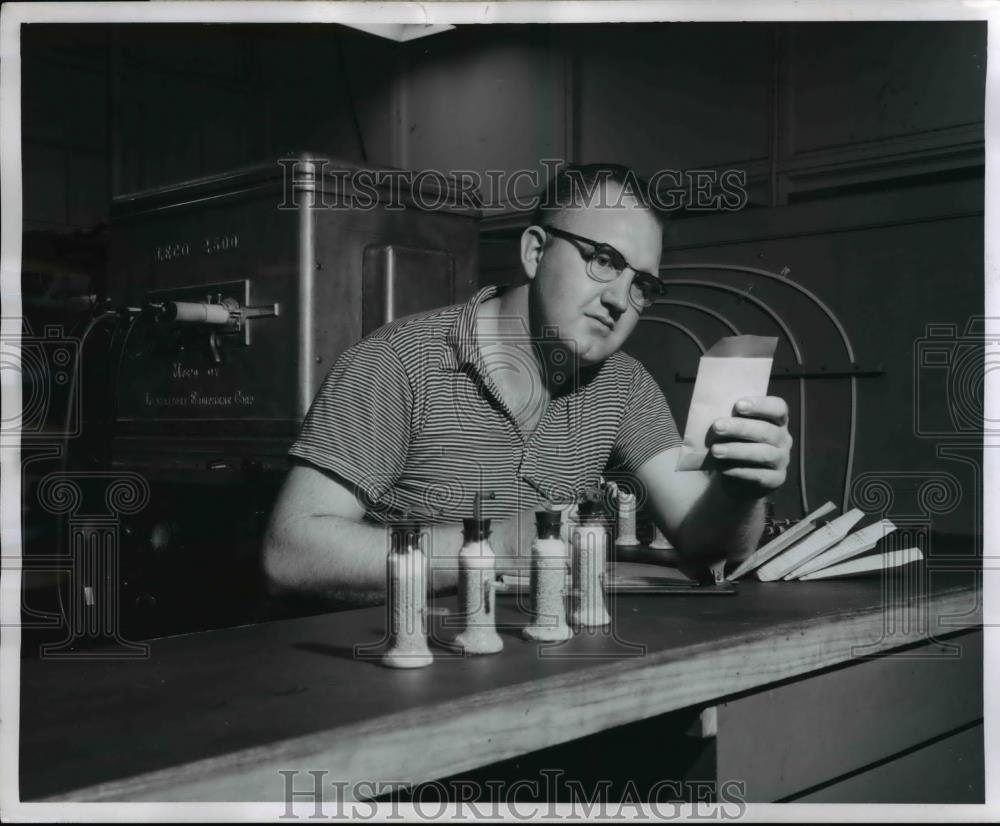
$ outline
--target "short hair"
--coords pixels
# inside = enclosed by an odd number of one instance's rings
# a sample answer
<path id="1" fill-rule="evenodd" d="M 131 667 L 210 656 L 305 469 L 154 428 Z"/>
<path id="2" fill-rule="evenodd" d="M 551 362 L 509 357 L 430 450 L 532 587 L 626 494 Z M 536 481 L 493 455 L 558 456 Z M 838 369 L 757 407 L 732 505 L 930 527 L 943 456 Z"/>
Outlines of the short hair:
<path id="1" fill-rule="evenodd" d="M 649 211 L 662 229 L 664 225 L 665 216 L 650 195 L 649 183 L 628 166 L 604 163 L 583 164 L 566 164 L 550 179 L 539 197 L 537 206 L 532 216 L 532 223 L 539 225 L 548 223 L 553 216 L 566 209 L 586 206 L 602 185 L 609 183 L 618 184 L 623 194 L 634 198 L 641 207 Z"/>

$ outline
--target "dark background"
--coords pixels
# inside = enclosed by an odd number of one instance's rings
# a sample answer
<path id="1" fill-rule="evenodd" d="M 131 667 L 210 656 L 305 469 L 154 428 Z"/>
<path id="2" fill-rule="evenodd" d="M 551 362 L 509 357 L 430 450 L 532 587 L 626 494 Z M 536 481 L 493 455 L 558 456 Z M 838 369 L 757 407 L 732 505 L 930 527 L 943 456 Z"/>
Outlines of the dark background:
<path id="1" fill-rule="evenodd" d="M 925 552 L 979 552 L 981 488 L 982 338 L 974 321 L 983 315 L 983 136 L 986 23 L 901 22 L 897 23 L 468 26 L 401 44 L 338 26 L 25 25 L 21 42 L 25 317 L 37 329 L 50 320 L 72 326 L 72 298 L 103 293 L 111 198 L 310 148 L 346 160 L 415 169 L 535 170 L 541 158 L 628 163 L 647 175 L 661 169 L 744 170 L 750 201 L 740 212 L 680 212 L 667 227 L 664 264 L 729 264 L 779 273 L 812 292 L 842 324 L 864 376 L 858 378 L 850 501 L 925 536 Z M 728 289 L 672 285 L 667 299 L 683 302 L 648 313 L 672 323 L 643 323 L 627 347 L 654 372 L 683 427 L 700 341 L 708 346 L 728 330 L 706 308 L 748 332 L 781 336 L 776 369 L 798 369 L 782 328 L 750 299 L 761 299 L 788 326 L 810 371 L 835 374 L 853 369 L 837 328 L 802 292 L 762 274 L 717 270 L 664 273 L 675 278 L 707 280 Z M 805 449 L 804 482 L 810 508 L 843 498 L 852 413 L 849 378 L 805 378 L 805 417 L 800 416 L 800 381 L 772 382 L 792 407 L 796 451 L 788 484 L 774 502 L 781 518 L 803 515 L 799 450 Z M 526 216 L 503 208 L 485 211 L 480 230 L 482 283 L 505 281 L 517 275 L 516 240 Z M 922 357 L 928 347 L 938 354 L 932 367 Z M 928 325 L 942 325 L 929 346 Z"/>

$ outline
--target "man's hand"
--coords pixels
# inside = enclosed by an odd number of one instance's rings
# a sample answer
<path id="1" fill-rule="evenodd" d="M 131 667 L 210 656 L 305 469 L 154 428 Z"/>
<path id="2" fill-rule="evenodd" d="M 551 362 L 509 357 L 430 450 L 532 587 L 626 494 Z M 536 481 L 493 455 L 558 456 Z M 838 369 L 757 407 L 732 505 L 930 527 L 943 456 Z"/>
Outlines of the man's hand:
<path id="1" fill-rule="evenodd" d="M 637 479 L 647 492 L 649 504 L 660 525 L 685 562 L 691 565 L 711 565 L 723 559 L 739 560 L 754 550 L 763 529 L 763 508 L 761 500 L 784 483 L 793 440 L 788 431 L 788 407 L 782 398 L 768 396 L 739 399 L 734 408 L 734 416 L 716 419 L 707 439 L 716 468 L 697 472 L 676 471 L 681 446 L 656 454 L 637 470 Z"/>
<path id="2" fill-rule="evenodd" d="M 740 399 L 736 404 L 733 417 L 720 418 L 713 423 L 711 434 L 711 454 L 717 460 L 719 473 L 725 481 L 727 492 L 742 497 L 757 499 L 765 496 L 784 484 L 793 440 L 788 430 L 788 407 L 783 399 L 773 396 Z"/>

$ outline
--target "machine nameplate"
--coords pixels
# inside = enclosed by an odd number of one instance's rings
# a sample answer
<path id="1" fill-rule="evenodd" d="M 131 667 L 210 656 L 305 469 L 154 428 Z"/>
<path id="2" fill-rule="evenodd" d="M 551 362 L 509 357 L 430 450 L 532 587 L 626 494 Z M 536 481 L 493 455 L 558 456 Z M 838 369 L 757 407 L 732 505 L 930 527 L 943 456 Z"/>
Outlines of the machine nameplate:
<path id="1" fill-rule="evenodd" d="M 157 262 L 163 262 L 175 260 L 189 256 L 193 249 L 200 250 L 202 254 L 211 255 L 234 251 L 239 247 L 239 238 L 237 234 L 231 233 L 206 237 L 198 243 L 193 245 L 187 241 L 159 244 L 154 247 L 154 257 Z"/>
<path id="2" fill-rule="evenodd" d="M 147 407 L 157 408 L 162 407 L 181 407 L 188 408 L 211 407 L 246 407 L 254 405 L 255 395 L 237 389 L 231 393 L 219 394 L 211 394 L 193 390 L 186 394 L 172 395 L 155 395 L 147 391 L 144 396 L 144 402 Z"/>

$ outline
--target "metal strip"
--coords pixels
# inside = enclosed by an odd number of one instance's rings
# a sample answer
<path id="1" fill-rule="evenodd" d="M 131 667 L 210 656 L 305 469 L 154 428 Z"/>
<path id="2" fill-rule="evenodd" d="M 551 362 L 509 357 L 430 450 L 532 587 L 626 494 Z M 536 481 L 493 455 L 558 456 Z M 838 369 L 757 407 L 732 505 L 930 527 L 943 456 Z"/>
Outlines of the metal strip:
<path id="1" fill-rule="evenodd" d="M 306 196 L 300 200 L 296 197 L 295 202 L 299 204 L 297 217 L 298 243 L 298 386 L 299 395 L 296 413 L 301 417 L 305 416 L 314 395 L 312 376 L 314 357 L 313 328 L 314 324 L 313 313 L 314 299 L 313 286 L 313 274 L 315 265 L 313 204 L 315 200 L 315 165 L 310 162 L 302 161 L 302 171 L 312 171 L 311 181 L 304 181 L 301 175 L 294 184 L 295 189 Z"/>

